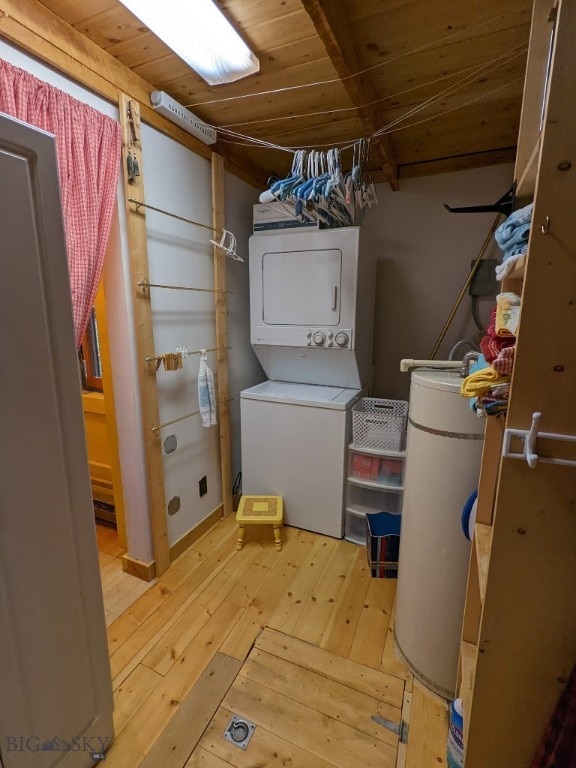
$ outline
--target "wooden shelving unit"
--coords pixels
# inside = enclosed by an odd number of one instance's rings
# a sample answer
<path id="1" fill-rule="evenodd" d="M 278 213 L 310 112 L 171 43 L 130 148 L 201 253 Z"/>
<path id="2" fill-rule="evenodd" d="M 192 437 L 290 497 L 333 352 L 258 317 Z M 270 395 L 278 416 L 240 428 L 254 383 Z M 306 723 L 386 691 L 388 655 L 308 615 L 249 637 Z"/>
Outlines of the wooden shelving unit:
<path id="1" fill-rule="evenodd" d="M 573 256 L 576 239 L 576 163 L 573 159 L 575 143 L 572 115 L 576 112 L 576 48 L 572 40 L 576 22 L 576 4 L 568 0 L 535 0 L 515 174 L 517 182 L 517 208 L 534 201 L 531 233 L 527 255 L 503 283 L 502 289 L 516 291 L 522 297 L 522 314 L 518 335 L 507 418 L 491 419 L 487 424 L 479 486 L 474 544 L 471 553 L 460 653 L 459 692 L 464 707 L 465 768 L 523 768 L 530 763 L 576 660 L 576 518 L 573 513 L 575 469 L 540 462 L 532 469 L 526 461 L 501 457 L 504 429 L 529 430 L 533 412 L 542 412 L 541 431 L 570 435 L 576 434 L 576 402 L 573 396 L 573 377 L 565 374 L 576 369 L 576 349 L 565 341 L 576 329 L 576 261 Z"/>

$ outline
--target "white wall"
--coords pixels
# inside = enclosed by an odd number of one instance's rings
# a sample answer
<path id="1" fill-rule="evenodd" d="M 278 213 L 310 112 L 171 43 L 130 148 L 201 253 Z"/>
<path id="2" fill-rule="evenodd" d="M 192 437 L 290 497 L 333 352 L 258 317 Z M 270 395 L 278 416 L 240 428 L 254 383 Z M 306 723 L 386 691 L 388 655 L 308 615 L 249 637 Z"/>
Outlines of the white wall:
<path id="1" fill-rule="evenodd" d="M 495 218 L 494 213 L 456 214 L 444 210 L 443 202 L 453 207 L 492 204 L 511 187 L 514 167 L 509 164 L 400 181 L 400 191 L 392 192 L 388 185 L 377 185 L 379 205 L 367 211 L 364 225 L 375 239 L 378 250 L 378 265 L 374 338 L 374 396 L 407 399 L 409 390 L 409 374 L 399 372 L 399 361 L 403 358 L 429 359 L 431 351 L 469 274 L 471 261 L 475 259 Z M 456 340 L 475 336 L 477 330 L 471 318 L 471 300 L 467 292 L 435 359 L 446 359 Z M 487 325 L 494 298 L 479 300 L 479 313 L 483 327 Z M 499 259 L 500 252 L 492 239 L 485 256 Z"/>

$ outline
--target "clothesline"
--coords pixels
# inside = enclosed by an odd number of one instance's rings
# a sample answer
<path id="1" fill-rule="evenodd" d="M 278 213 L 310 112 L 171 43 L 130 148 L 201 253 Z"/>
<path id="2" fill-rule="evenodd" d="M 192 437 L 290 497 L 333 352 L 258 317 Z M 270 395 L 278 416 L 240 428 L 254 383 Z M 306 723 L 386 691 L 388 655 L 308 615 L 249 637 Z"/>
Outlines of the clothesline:
<path id="1" fill-rule="evenodd" d="M 230 231 L 224 228 L 218 228 L 207 224 L 183 217 L 173 213 L 148 204 L 134 198 L 128 196 L 127 200 L 136 206 L 136 213 L 142 207 L 162 214 L 178 220 L 210 231 L 214 233 L 222 233 L 222 237 L 219 242 L 211 239 L 210 243 L 219 248 L 223 249 L 228 256 L 238 261 L 244 261 L 236 252 L 237 241 L 235 235 Z M 228 238 L 228 243 L 225 239 Z"/>
<path id="2" fill-rule="evenodd" d="M 176 290 L 203 292 L 228 294 L 233 294 L 233 291 L 227 290 L 192 287 L 183 286 L 152 283 L 146 280 L 142 280 L 137 283 L 138 287 L 151 288 L 158 288 Z"/>
<path id="3" fill-rule="evenodd" d="M 146 362 L 156 362 L 156 372 L 160 366 L 164 362 L 166 370 L 176 370 L 182 367 L 182 361 L 188 356 L 223 350 L 230 350 L 231 346 L 220 346 L 218 347 L 194 350 L 190 351 L 183 347 L 177 348 L 175 352 L 154 356 L 147 356 L 145 359 Z M 168 360 L 168 367 L 165 365 Z"/>
<path id="4" fill-rule="evenodd" d="M 173 424 L 192 417 L 200 414 L 200 409 L 192 412 L 185 415 L 164 423 L 158 426 L 152 426 L 152 431 L 157 432 L 162 429 Z M 219 406 L 234 400 L 234 398 L 228 398 L 215 404 Z"/>

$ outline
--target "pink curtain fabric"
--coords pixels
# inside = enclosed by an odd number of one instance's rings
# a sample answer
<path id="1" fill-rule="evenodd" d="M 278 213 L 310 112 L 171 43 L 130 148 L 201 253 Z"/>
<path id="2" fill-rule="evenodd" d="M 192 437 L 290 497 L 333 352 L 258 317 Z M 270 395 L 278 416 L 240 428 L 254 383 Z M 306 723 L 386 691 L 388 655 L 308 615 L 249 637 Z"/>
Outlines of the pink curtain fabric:
<path id="1" fill-rule="evenodd" d="M 79 346 L 89 318 L 100 278 L 115 203 L 121 148 L 121 129 L 117 122 L 67 94 L 0 59 L 0 111 L 54 134 L 56 142 L 64 223 L 72 297 L 76 342 Z"/>

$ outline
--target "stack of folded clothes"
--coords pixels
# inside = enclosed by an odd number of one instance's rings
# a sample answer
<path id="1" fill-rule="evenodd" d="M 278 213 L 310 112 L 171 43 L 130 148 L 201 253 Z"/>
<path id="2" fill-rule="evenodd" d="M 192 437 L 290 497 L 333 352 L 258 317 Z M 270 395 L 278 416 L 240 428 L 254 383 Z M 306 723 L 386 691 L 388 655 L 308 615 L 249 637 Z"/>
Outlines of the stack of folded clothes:
<path id="1" fill-rule="evenodd" d="M 487 416 L 498 415 L 507 411 L 510 386 L 510 380 L 514 363 L 516 338 L 501 321 L 502 313 L 498 311 L 498 305 L 494 307 L 486 334 L 480 341 L 481 353 L 477 361 L 470 369 L 470 374 L 461 384 L 461 395 L 470 398 L 471 407 L 480 416 Z M 509 303 L 511 294 L 503 294 Z"/>
<path id="2" fill-rule="evenodd" d="M 503 280 L 512 270 L 519 258 L 527 253 L 532 215 L 533 205 L 532 203 L 512 213 L 495 231 L 495 239 L 503 253 L 503 263 L 496 267 L 496 276 L 499 281 Z"/>

